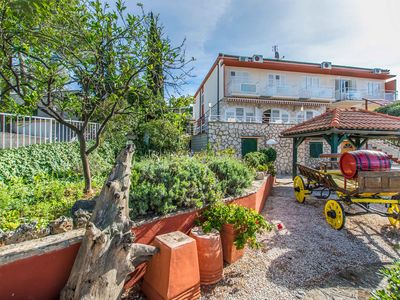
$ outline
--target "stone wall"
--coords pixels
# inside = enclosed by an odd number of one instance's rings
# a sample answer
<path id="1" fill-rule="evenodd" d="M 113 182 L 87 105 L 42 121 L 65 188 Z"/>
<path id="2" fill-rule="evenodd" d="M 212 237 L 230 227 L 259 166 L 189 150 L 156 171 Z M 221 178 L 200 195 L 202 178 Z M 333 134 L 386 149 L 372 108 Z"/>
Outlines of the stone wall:
<path id="1" fill-rule="evenodd" d="M 273 147 L 277 150 L 276 170 L 279 175 L 292 175 L 293 141 L 291 138 L 281 138 L 280 133 L 284 130 L 293 126 L 288 124 L 271 124 L 249 123 L 219 122 L 209 122 L 208 139 L 209 143 L 216 149 L 220 150 L 228 148 L 233 148 L 236 152 L 238 156 L 241 156 L 241 138 L 246 137 L 254 137 L 258 139 L 258 150 L 267 147 L 266 143 L 270 138 L 275 140 L 279 143 Z M 314 166 L 321 160 L 317 158 L 310 158 L 309 141 L 306 141 L 301 144 L 298 149 L 298 163 Z M 324 153 L 329 153 L 329 145 L 324 141 Z"/>

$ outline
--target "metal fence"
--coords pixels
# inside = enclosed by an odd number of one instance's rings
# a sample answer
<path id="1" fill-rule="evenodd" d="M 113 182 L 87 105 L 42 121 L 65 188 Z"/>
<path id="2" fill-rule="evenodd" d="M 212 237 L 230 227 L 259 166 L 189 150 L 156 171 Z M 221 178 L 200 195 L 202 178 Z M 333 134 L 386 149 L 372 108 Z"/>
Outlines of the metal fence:
<path id="1" fill-rule="evenodd" d="M 0 113 L 0 149 L 15 148 L 36 144 L 41 144 L 57 142 L 68 142 L 77 140 L 77 136 L 73 130 L 52 118 L 32 116 L 27 116 L 5 113 Z M 98 130 L 100 125 L 97 123 L 89 122 L 84 135 L 87 140 L 95 139 L 97 130 Z M 79 128 L 82 128 L 84 122 L 73 120 L 68 120 L 69 123 Z"/>

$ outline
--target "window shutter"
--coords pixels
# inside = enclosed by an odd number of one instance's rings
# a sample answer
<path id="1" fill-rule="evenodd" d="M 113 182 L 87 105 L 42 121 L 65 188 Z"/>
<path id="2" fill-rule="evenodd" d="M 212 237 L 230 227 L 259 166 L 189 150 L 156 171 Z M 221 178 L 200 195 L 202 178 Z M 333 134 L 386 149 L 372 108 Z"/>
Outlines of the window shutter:
<path id="1" fill-rule="evenodd" d="M 310 142 L 310 157 L 313 158 L 319 158 L 320 154 L 324 153 L 323 152 L 323 143 L 321 142 Z"/>

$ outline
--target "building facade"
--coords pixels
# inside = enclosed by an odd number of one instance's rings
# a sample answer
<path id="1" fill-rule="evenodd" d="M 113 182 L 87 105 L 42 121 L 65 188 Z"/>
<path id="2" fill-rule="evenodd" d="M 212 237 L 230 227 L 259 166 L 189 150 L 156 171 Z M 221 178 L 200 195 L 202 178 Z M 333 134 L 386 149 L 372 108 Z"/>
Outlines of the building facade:
<path id="1" fill-rule="evenodd" d="M 310 63 L 273 59 L 264 59 L 260 54 L 250 57 L 219 54 L 217 58 L 195 94 L 195 101 L 193 109 L 193 115 L 195 122 L 191 149 L 198 151 L 204 148 L 208 142 L 216 149 L 234 148 L 238 156 L 242 156 L 249 152 L 266 147 L 268 140 L 275 139 L 278 155 L 276 168 L 279 174 L 291 174 L 292 145 L 290 140 L 280 138 L 281 131 L 318 115 L 333 107 L 352 107 L 372 109 L 380 105 L 396 100 L 396 81 L 388 70 L 378 68 L 374 69 L 334 65 L 330 62 Z M 319 140 L 304 143 L 299 156 L 300 162 L 311 164 L 317 162 L 320 152 L 326 151 L 326 142 Z"/>

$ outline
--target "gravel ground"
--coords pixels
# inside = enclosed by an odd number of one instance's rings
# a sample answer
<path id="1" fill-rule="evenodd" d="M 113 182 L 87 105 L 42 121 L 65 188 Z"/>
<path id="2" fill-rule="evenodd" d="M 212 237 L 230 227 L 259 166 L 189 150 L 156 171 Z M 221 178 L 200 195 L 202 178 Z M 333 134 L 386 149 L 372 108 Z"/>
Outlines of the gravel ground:
<path id="1" fill-rule="evenodd" d="M 345 228 L 340 231 L 333 230 L 326 222 L 323 213 L 324 201 L 309 197 L 303 205 L 295 201 L 291 179 L 279 179 L 262 213 L 266 219 L 275 224 L 282 223 L 284 227 L 281 231 L 268 232 L 259 236 L 260 241 L 264 244 L 264 248 L 259 250 L 247 249 L 243 258 L 232 265 L 226 265 L 224 269 L 224 279 L 214 286 L 202 287 L 202 299 L 278 300 L 303 299 L 307 300 L 368 299 L 371 291 L 386 284 L 376 272 L 383 266 L 387 266 L 400 257 L 400 232 L 390 227 L 387 219 L 374 215 L 355 216 L 347 218 Z M 146 299 L 135 287 L 125 298 L 130 300 Z"/>
<path id="2" fill-rule="evenodd" d="M 347 218 L 345 228 L 340 231 L 333 230 L 325 221 L 323 210 L 325 201 L 316 199 L 308 198 L 305 204 L 298 204 L 294 199 L 291 181 L 287 179 L 280 179 L 262 213 L 271 223 L 283 223 L 284 229 L 264 234 L 259 237 L 265 246 L 263 250 L 255 250 L 247 249 L 244 258 L 224 269 L 224 279 L 216 285 L 202 288 L 202 299 L 327 299 L 368 299 L 370 291 L 382 285 L 382 279 L 375 273 L 384 265 L 389 265 L 396 259 L 400 258 L 399 244 L 400 240 L 400 234 L 389 226 L 387 219 L 374 215 L 355 216 Z"/>

